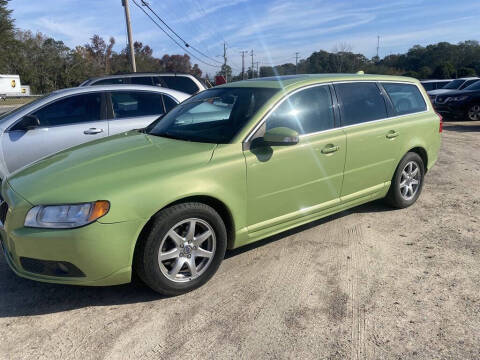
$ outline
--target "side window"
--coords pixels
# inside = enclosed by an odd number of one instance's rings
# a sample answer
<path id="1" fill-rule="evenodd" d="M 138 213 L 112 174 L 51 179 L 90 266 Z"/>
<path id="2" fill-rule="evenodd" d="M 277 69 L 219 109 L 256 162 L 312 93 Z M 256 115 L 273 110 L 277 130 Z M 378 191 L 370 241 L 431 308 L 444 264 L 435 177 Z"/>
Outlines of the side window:
<path id="1" fill-rule="evenodd" d="M 266 130 L 277 127 L 286 127 L 294 130 L 301 134 L 307 134 L 329 129 L 334 128 L 334 117 L 332 100 L 329 88 L 328 86 L 316 86 L 298 92 L 286 98 L 283 102 L 274 112 L 270 114 L 266 121 Z"/>
<path id="2" fill-rule="evenodd" d="M 165 82 L 167 87 L 175 90 L 190 94 L 193 94 L 199 91 L 198 87 L 189 77 L 181 76 L 162 76 L 161 79 Z"/>
<path id="3" fill-rule="evenodd" d="M 171 98 L 171 97 L 167 95 L 163 95 L 163 96 L 165 107 L 166 112 L 168 112 L 178 104 Z"/>
<path id="4" fill-rule="evenodd" d="M 460 87 L 459 90 L 461 90 L 470 85 L 478 81 L 478 79 L 474 79 L 472 80 L 468 80 L 463 83 Z"/>
<path id="5" fill-rule="evenodd" d="M 91 93 L 89 94 L 76 95 L 61 99 L 44 107 L 32 114 L 38 117 L 41 126 L 52 126 L 67 125 L 88 122 L 98 121 L 101 119 L 102 93 Z"/>
<path id="6" fill-rule="evenodd" d="M 99 80 L 91 84 L 92 85 L 103 85 L 128 84 L 128 80 L 125 78 L 111 78 L 107 79 Z"/>
<path id="7" fill-rule="evenodd" d="M 342 105 L 341 109 L 343 126 L 352 125 L 380 119 L 387 117 L 387 111 L 385 101 L 378 87 L 375 83 L 359 82 L 354 83 L 346 83 L 336 84 L 335 87 L 337 94 Z"/>
<path id="8" fill-rule="evenodd" d="M 437 83 L 431 82 L 429 83 L 422 83 L 422 84 L 426 91 L 428 91 L 435 90 L 437 85 Z"/>
<path id="9" fill-rule="evenodd" d="M 411 84 L 391 83 L 382 83 L 382 85 L 392 101 L 396 115 L 401 115 L 424 111 L 427 109 L 426 104 L 417 86 Z"/>
<path id="10" fill-rule="evenodd" d="M 143 77 L 131 77 L 131 84 L 143 85 L 147 85 L 151 86 L 153 85 L 152 78 L 153 77 L 147 76 Z"/>
<path id="11" fill-rule="evenodd" d="M 119 119 L 133 117 L 156 115 L 160 115 L 164 113 L 162 98 L 162 94 L 136 91 L 119 91 L 117 92 L 112 92 L 111 97 L 113 109 L 114 119 Z"/>
<path id="12" fill-rule="evenodd" d="M 158 76 L 154 76 L 153 79 L 153 84 L 156 86 L 164 87 L 168 87 L 166 83 L 163 79 L 162 77 Z"/>

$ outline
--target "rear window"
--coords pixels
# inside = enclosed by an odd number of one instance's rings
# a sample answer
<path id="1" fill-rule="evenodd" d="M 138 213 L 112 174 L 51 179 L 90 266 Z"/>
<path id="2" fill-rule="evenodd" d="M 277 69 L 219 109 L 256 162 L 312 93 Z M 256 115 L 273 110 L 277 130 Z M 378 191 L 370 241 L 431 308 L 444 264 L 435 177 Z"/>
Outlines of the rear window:
<path id="1" fill-rule="evenodd" d="M 412 84 L 390 83 L 382 83 L 382 85 L 389 96 L 392 102 L 394 109 L 396 115 L 402 115 L 424 111 L 427 109 L 424 99 L 417 86 Z"/>
<path id="2" fill-rule="evenodd" d="M 165 83 L 167 87 L 175 90 L 190 94 L 194 94 L 200 90 L 193 80 L 188 77 L 182 76 L 162 76 L 161 78 Z"/>
<path id="3" fill-rule="evenodd" d="M 342 122 L 344 126 L 352 125 L 384 118 L 387 118 L 387 111 L 385 101 L 376 83 L 360 82 L 355 83 L 341 83 L 335 85 L 335 89 L 341 103 L 341 108 Z"/>
<path id="4" fill-rule="evenodd" d="M 125 78 L 107 78 L 109 79 L 104 79 L 93 82 L 91 85 L 107 85 L 124 84 L 128 84 L 128 80 Z"/>

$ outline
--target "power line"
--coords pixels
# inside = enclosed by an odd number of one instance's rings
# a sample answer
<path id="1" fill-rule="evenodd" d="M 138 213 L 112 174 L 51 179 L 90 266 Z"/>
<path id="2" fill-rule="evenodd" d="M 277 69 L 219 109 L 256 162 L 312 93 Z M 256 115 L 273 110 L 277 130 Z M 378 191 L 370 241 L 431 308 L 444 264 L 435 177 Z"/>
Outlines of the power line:
<path id="1" fill-rule="evenodd" d="M 191 45 L 186 41 L 176 32 L 155 12 L 145 0 L 140 0 L 143 6 L 147 7 L 154 15 L 154 16 L 160 20 L 163 25 L 173 33 L 176 37 L 182 41 L 185 47 L 190 48 L 198 53 L 212 61 L 222 64 L 222 63 L 211 57 L 202 52 L 192 45 Z"/>
<path id="2" fill-rule="evenodd" d="M 167 32 L 163 28 L 160 24 L 159 24 L 143 9 L 141 5 L 140 5 L 134 0 L 132 0 L 135 5 L 143 12 L 144 12 L 146 16 L 150 18 L 154 24 L 172 40 L 175 44 L 181 48 L 188 54 L 202 63 L 208 66 L 214 67 L 215 68 L 220 67 L 217 65 L 213 65 L 206 62 L 199 58 L 195 55 L 190 52 L 186 49 L 176 40 Z"/>

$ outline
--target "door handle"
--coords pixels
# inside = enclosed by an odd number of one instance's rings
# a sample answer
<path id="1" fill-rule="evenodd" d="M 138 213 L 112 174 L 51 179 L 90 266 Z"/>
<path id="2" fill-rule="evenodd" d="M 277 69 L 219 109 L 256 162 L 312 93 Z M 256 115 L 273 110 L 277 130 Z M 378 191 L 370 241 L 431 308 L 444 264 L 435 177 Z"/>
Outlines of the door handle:
<path id="1" fill-rule="evenodd" d="M 93 135 L 98 134 L 103 132 L 103 129 L 94 128 L 90 128 L 84 131 L 85 136 L 86 135 Z"/>
<path id="2" fill-rule="evenodd" d="M 321 151 L 323 154 L 327 154 L 335 152 L 339 150 L 340 148 L 340 146 L 328 145 L 321 150 Z"/>
<path id="3" fill-rule="evenodd" d="M 391 139 L 395 138 L 399 136 L 399 132 L 393 130 L 391 131 L 386 134 L 386 138 Z"/>

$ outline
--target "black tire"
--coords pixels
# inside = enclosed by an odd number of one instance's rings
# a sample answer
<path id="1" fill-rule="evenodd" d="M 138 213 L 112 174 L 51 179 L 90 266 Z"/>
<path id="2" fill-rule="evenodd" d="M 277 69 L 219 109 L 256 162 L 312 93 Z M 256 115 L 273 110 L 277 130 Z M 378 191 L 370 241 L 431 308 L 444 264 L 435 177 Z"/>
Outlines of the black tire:
<path id="1" fill-rule="evenodd" d="M 179 295 L 195 289 L 201 286 L 205 283 L 215 274 L 224 258 L 227 244 L 227 233 L 225 225 L 222 219 L 216 211 L 209 206 L 202 203 L 183 203 L 163 209 L 153 217 L 148 227 L 141 236 L 137 245 L 134 258 L 134 270 L 143 282 L 155 291 L 164 295 L 171 296 Z M 215 235 L 215 251 L 209 264 L 204 271 L 199 277 L 183 282 L 176 282 L 170 279 L 161 271 L 158 259 L 161 243 L 169 230 L 183 220 L 193 218 L 202 220 L 209 224 Z"/>
<path id="2" fill-rule="evenodd" d="M 470 121 L 476 121 L 480 120 L 480 104 L 471 104 L 473 105 L 469 106 L 468 110 L 466 111 L 465 118 Z"/>
<path id="3" fill-rule="evenodd" d="M 396 208 L 405 208 L 411 206 L 419 197 L 423 187 L 425 172 L 425 167 L 424 163 L 422 159 L 418 154 L 413 152 L 408 152 L 402 159 L 396 169 L 394 176 L 393 176 L 390 188 L 386 198 L 385 199 L 388 204 Z M 400 185 L 402 180 L 402 173 L 406 166 L 412 162 L 416 163 L 418 167 L 420 175 L 418 187 L 416 191 L 411 198 L 408 199 L 402 194 Z"/>

